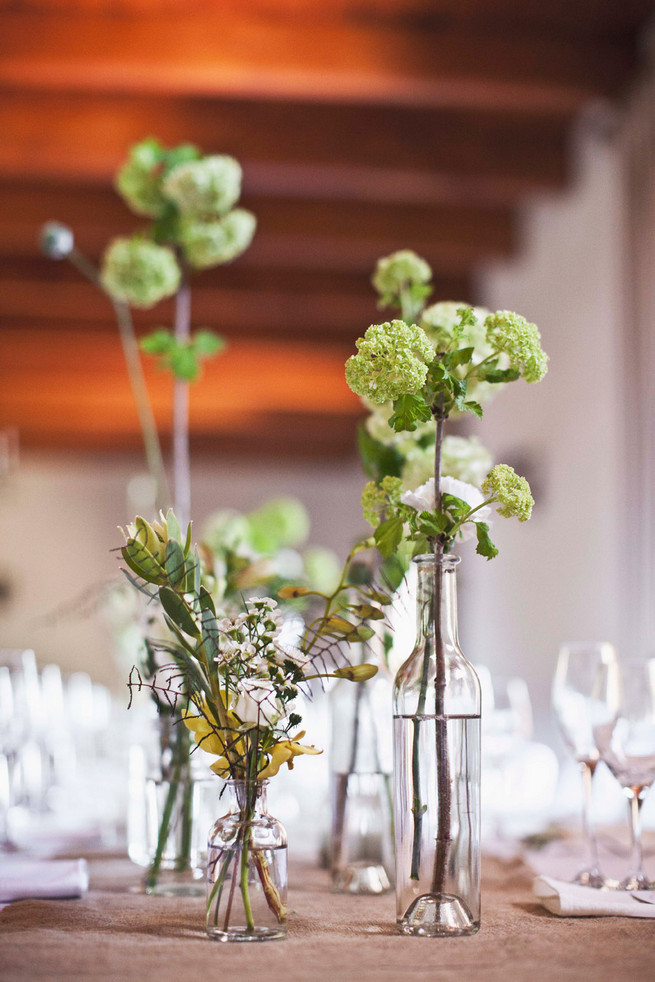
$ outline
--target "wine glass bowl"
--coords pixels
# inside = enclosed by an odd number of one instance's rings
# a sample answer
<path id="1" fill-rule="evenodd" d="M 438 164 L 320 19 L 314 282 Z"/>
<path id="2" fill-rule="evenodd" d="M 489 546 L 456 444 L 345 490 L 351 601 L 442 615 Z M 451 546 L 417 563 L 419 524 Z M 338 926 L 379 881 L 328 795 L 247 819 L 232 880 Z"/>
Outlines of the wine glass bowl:
<path id="1" fill-rule="evenodd" d="M 651 890 L 651 884 L 643 869 L 641 841 L 641 806 L 648 790 L 655 781 L 655 659 L 637 660 L 629 659 L 606 665 L 602 673 L 600 696 L 594 728 L 594 737 L 599 754 L 623 789 L 629 803 L 633 851 L 633 870 L 619 885 L 620 890 Z"/>
<path id="2" fill-rule="evenodd" d="M 552 706 L 564 744 L 569 752 L 580 764 L 583 780 L 583 829 L 589 852 L 589 865 L 577 874 L 573 882 L 598 888 L 607 885 L 599 867 L 597 845 L 591 822 L 591 812 L 593 777 L 600 756 L 594 735 L 594 726 L 598 716 L 598 702 L 601 697 L 606 667 L 617 663 L 613 646 L 606 642 L 568 642 L 560 645 L 552 690 Z"/>

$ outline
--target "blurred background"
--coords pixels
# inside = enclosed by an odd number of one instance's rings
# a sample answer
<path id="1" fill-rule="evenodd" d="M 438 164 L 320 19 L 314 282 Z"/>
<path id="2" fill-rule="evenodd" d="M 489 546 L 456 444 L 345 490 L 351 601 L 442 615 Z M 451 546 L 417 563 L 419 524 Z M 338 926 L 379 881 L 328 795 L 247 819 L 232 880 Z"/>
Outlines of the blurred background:
<path id="1" fill-rule="evenodd" d="M 118 577 L 118 528 L 133 516 L 145 461 L 112 310 L 106 298 L 66 263 L 53 263 L 38 253 L 38 228 L 52 218 L 72 226 L 78 247 L 96 262 L 109 239 L 141 225 L 113 190 L 112 179 L 132 143 L 153 135 L 166 144 L 193 141 L 206 153 L 230 153 L 244 165 L 243 204 L 258 216 L 254 245 L 232 265 L 201 273 L 193 282 L 193 323 L 223 333 L 230 349 L 207 367 L 191 395 L 193 517 L 200 522 L 217 507 L 254 508 L 272 494 L 295 494 L 311 514 L 311 541 L 343 552 L 365 530 L 358 501 L 364 479 L 356 450 L 356 425 L 363 411 L 343 379 L 343 364 L 367 326 L 380 320 L 369 279 L 377 257 L 408 247 L 426 258 L 435 272 L 433 300 L 452 299 L 519 311 L 539 326 L 552 363 L 544 383 L 529 389 L 519 382 L 466 429 L 531 481 L 537 504 L 529 525 L 498 524 L 499 558 L 488 564 L 463 548 L 461 632 L 467 657 L 496 673 L 521 676 L 529 684 L 537 736 L 555 745 L 548 695 L 559 642 L 565 640 L 608 639 L 623 653 L 652 652 L 653 412 L 654 113 L 650 0 L 456 0 L 13 0 L 0 5 L 0 647 L 35 648 L 38 664 L 57 663 L 65 673 L 82 672 L 126 698 L 124 668 L 114 659 L 110 630 L 96 608 L 101 586 Z M 170 431 L 171 381 L 148 362 L 145 373 L 163 439 Z M 140 334 L 171 322 L 172 306 L 165 303 L 135 317 Z"/>

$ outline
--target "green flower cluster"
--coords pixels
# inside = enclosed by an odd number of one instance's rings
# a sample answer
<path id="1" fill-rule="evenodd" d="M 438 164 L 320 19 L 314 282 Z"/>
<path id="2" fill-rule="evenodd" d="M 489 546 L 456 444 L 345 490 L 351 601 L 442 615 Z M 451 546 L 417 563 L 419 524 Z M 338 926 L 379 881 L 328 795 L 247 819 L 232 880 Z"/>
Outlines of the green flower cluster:
<path id="1" fill-rule="evenodd" d="M 518 475 L 510 465 L 498 464 L 493 467 L 482 484 L 482 491 L 487 496 L 491 496 L 491 500 L 498 502 L 502 506 L 497 509 L 499 515 L 506 518 L 517 517 L 519 521 L 524 522 L 530 518 L 534 502 L 529 484 L 526 479 Z"/>
<path id="2" fill-rule="evenodd" d="M 226 155 L 213 155 L 197 160 L 192 160 L 178 165 L 166 176 L 161 185 L 161 191 L 164 196 L 175 204 L 181 213 L 192 218 L 207 220 L 225 215 L 239 199 L 241 192 L 242 169 L 240 165 L 233 157 Z"/>
<path id="3" fill-rule="evenodd" d="M 103 256 L 101 272 L 101 282 L 106 291 L 113 297 L 137 307 L 147 308 L 176 293 L 180 284 L 180 270 L 172 250 L 139 236 L 128 238 L 118 238 L 112 241 Z"/>
<path id="4" fill-rule="evenodd" d="M 356 343 L 358 354 L 350 357 L 346 364 L 346 381 L 353 392 L 374 402 L 381 404 L 405 394 L 418 392 L 426 381 L 427 367 L 434 357 L 434 351 L 424 331 L 416 325 L 407 325 L 402 319 L 378 325 L 371 325 Z"/>
<path id="5" fill-rule="evenodd" d="M 197 159 L 200 155 L 198 149 L 190 144 L 184 144 L 167 151 L 156 139 L 147 139 L 135 145 L 130 150 L 128 159 L 118 172 L 116 178 L 116 188 L 132 210 L 138 214 L 154 218 L 160 218 L 171 205 L 162 190 L 162 178 L 167 171 L 185 161 Z"/>
<path id="6" fill-rule="evenodd" d="M 385 476 L 378 486 L 373 480 L 367 483 L 362 492 L 361 501 L 364 519 L 373 527 L 377 527 L 380 522 L 382 513 L 386 513 L 389 504 L 398 505 L 403 489 L 402 479 L 395 477 Z"/>
<path id="7" fill-rule="evenodd" d="M 196 269 L 203 269 L 231 261 L 244 252 L 251 244 L 256 228 L 256 219 L 252 213 L 242 208 L 236 208 L 220 219 L 209 221 L 188 220 L 182 223 L 180 231 L 181 241 L 189 264 Z"/>
<path id="8" fill-rule="evenodd" d="M 509 311 L 498 311 L 485 318 L 486 337 L 493 350 L 505 352 L 508 356 L 511 368 L 519 372 L 527 383 L 539 382 L 547 372 L 548 357 L 541 347 L 540 333 L 536 325 L 527 321 L 524 317 Z"/>
<path id="9" fill-rule="evenodd" d="M 432 276 L 432 271 L 428 263 L 411 250 L 401 250 L 378 260 L 372 282 L 375 289 L 383 298 L 396 296 L 405 288 L 429 282 Z"/>

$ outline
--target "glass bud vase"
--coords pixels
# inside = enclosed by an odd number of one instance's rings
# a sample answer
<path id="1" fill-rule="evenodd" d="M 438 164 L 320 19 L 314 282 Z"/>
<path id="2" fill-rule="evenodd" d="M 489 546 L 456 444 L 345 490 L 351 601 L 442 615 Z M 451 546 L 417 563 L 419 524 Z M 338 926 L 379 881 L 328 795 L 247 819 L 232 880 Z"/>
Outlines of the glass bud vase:
<path id="1" fill-rule="evenodd" d="M 217 820 L 210 830 L 208 839 L 206 931 L 211 939 L 219 941 L 253 942 L 284 939 L 287 932 L 287 841 L 284 827 L 266 811 L 266 795 L 267 781 L 251 781 L 228 780 L 225 784 L 230 797 L 228 812 Z"/>
<path id="2" fill-rule="evenodd" d="M 379 894 L 389 891 L 393 877 L 393 855 L 391 785 L 391 685 L 387 675 L 379 672 L 373 679 L 358 683 L 343 680 L 336 683 L 329 696 L 331 733 L 330 754 L 332 820 L 330 842 L 330 871 L 332 890 L 354 894 Z"/>
<path id="3" fill-rule="evenodd" d="M 480 687 L 476 673 L 460 649 L 457 636 L 456 567 L 460 558 L 451 555 L 417 556 L 417 632 L 415 648 L 397 673 L 394 685 L 394 809 L 396 849 L 397 928 L 402 934 L 428 937 L 459 936 L 477 933 L 480 925 Z"/>
<path id="4" fill-rule="evenodd" d="M 146 741 L 131 748 L 130 759 L 128 817 L 128 853 L 132 861 L 146 869 L 143 882 L 146 893 L 164 896 L 202 896 L 204 892 L 207 829 L 216 813 L 216 803 L 220 789 L 217 780 L 193 742 L 179 715 L 170 713 L 157 716 Z"/>

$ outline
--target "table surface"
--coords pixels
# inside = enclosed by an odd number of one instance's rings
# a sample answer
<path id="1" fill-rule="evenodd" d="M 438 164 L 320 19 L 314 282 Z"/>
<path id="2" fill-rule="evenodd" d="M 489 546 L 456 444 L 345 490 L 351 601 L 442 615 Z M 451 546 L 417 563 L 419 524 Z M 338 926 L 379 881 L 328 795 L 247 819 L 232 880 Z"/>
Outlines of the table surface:
<path id="1" fill-rule="evenodd" d="M 85 900 L 17 901 L 0 913 L 0 982 L 33 982 L 37 980 L 112 982 L 304 982 L 348 982 L 352 980 L 432 982 L 449 979 L 521 982 L 538 978 L 602 982 L 620 979 L 655 979 L 655 921 L 612 917 L 563 919 L 549 914 L 535 902 L 532 893 L 532 872 L 519 860 L 504 862 L 487 858 L 483 863 L 482 929 L 475 937 L 447 939 L 404 938 L 395 932 L 393 895 L 361 898 L 330 893 L 326 873 L 306 865 L 291 866 L 289 935 L 286 940 L 252 945 L 221 944 L 207 940 L 203 927 L 203 900 L 147 897 L 134 891 L 140 880 L 139 871 L 122 857 L 91 859 L 91 889 Z"/>

